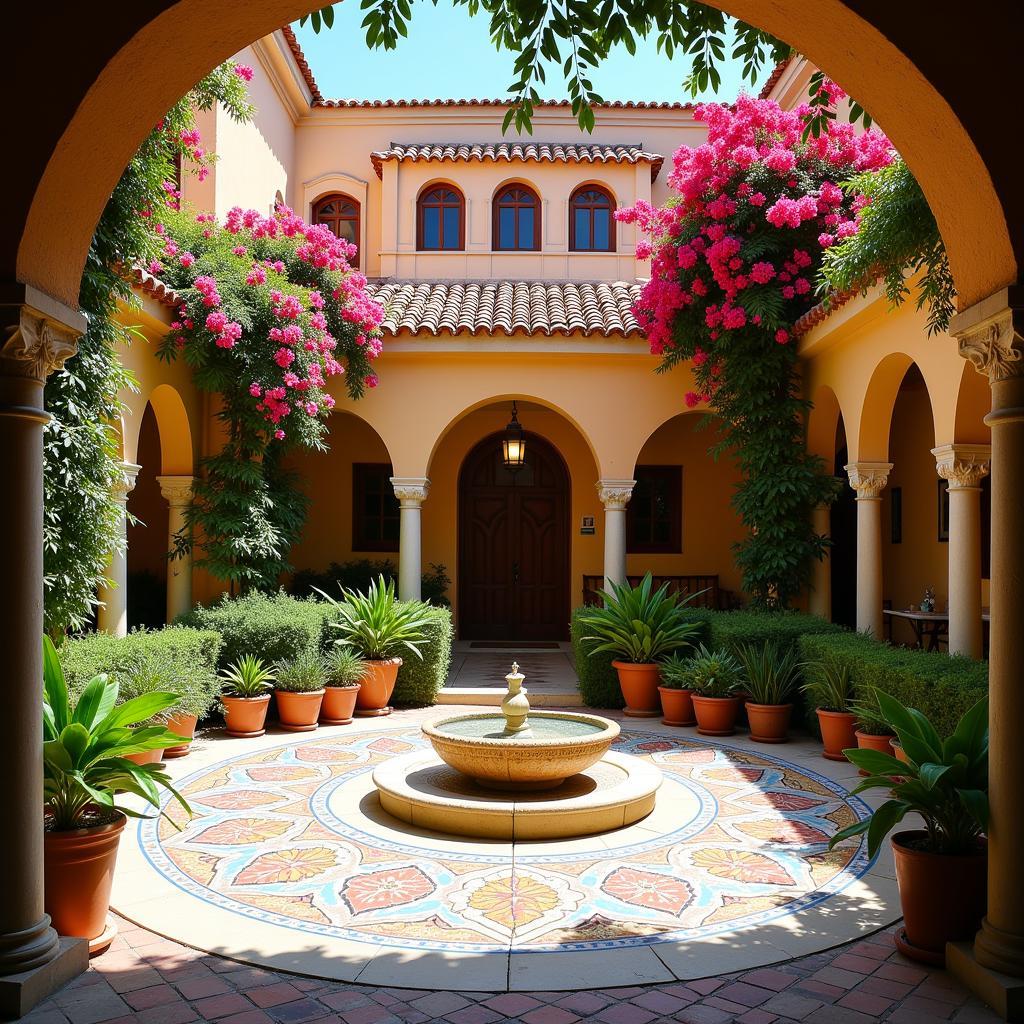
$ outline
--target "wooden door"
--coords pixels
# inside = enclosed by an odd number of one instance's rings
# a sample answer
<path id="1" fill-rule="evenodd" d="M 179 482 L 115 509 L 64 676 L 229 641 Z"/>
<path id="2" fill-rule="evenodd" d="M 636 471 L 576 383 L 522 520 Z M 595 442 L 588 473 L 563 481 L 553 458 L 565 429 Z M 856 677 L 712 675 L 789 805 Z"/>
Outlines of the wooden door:
<path id="1" fill-rule="evenodd" d="M 527 435 L 526 465 L 514 475 L 504 468 L 501 458 L 501 434 L 486 438 L 471 451 L 464 462 L 460 476 L 459 529 L 459 632 L 462 639 L 495 640 L 557 640 L 567 638 L 569 610 L 569 479 L 562 459 L 550 444 L 535 435 Z"/>

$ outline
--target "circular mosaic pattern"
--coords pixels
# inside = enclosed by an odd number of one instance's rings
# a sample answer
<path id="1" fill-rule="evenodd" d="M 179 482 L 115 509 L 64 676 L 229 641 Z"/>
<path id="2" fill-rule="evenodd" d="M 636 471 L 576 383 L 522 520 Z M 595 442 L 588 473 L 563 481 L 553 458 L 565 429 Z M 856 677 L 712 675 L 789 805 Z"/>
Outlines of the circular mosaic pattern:
<path id="1" fill-rule="evenodd" d="M 380 810 L 369 774 L 385 759 L 428 747 L 417 727 L 333 735 L 262 749 L 195 772 L 178 783 L 195 811 L 191 822 L 172 804 L 165 808 L 182 832 L 161 818 L 144 821 L 136 836 L 147 864 L 183 894 L 237 916 L 239 929 L 249 919 L 312 935 L 390 947 L 446 952 L 571 951 L 689 942 L 756 926 L 828 900 L 866 872 L 870 864 L 862 848 L 849 843 L 829 852 L 829 837 L 867 813 L 867 806 L 828 778 L 768 754 L 685 737 L 624 732 L 614 748 L 653 761 L 665 775 L 654 814 L 641 823 L 588 842 L 572 840 L 524 844 L 445 841 L 396 822 Z"/>

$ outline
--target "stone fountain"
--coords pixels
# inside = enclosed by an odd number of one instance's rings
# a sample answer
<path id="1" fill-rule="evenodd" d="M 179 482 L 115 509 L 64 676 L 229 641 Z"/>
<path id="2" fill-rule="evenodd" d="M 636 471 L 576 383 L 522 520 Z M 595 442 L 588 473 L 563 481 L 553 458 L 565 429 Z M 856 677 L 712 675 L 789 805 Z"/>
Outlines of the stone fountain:
<path id="1" fill-rule="evenodd" d="M 534 839 L 589 835 L 637 822 L 652 811 L 661 776 L 656 767 L 629 755 L 609 750 L 621 731 L 617 723 L 595 715 L 531 710 L 518 664 L 506 678 L 508 688 L 499 713 L 470 713 L 436 719 L 421 728 L 434 749 L 388 760 L 374 770 L 373 779 L 384 811 L 410 824 L 452 834 L 499 838 Z"/>

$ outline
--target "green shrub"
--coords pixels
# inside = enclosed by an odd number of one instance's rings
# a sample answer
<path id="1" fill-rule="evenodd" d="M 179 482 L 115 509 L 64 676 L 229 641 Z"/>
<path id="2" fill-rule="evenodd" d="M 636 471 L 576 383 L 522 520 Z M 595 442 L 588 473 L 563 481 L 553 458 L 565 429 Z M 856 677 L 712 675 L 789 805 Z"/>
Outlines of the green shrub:
<path id="1" fill-rule="evenodd" d="M 323 689 L 326 684 L 327 676 L 323 656 L 316 650 L 305 649 L 292 658 L 279 664 L 274 667 L 275 677 L 274 688 L 279 691 L 294 693 L 310 693 Z"/>
<path id="2" fill-rule="evenodd" d="M 445 607 L 426 607 L 425 620 L 420 627 L 424 640 L 418 645 L 423 659 L 419 659 L 410 653 L 403 655 L 403 664 L 399 670 L 392 704 L 404 706 L 421 706 L 434 704 L 439 690 L 444 686 L 450 668 L 453 633 L 451 612 Z"/>
<path id="3" fill-rule="evenodd" d="M 844 628 L 812 615 L 789 611 L 774 612 L 745 610 L 721 612 L 708 609 L 687 609 L 686 615 L 707 622 L 706 642 L 710 647 L 727 649 L 736 653 L 740 645 L 772 643 L 783 650 L 793 645 L 799 637 L 809 634 L 837 635 L 845 632 Z"/>
<path id="4" fill-rule="evenodd" d="M 870 697 L 872 686 L 892 696 L 905 706 L 918 710 L 928 718 L 942 737 L 951 735 L 961 717 L 988 692 L 988 664 L 960 656 L 950 657 L 944 653 L 895 648 L 861 634 L 847 632 L 837 636 L 804 635 L 798 640 L 804 663 L 823 663 L 848 667 L 852 678 L 855 700 L 864 701 Z M 815 669 L 807 666 L 804 674 L 810 679 Z"/>
<path id="5" fill-rule="evenodd" d="M 593 649 L 594 643 L 584 643 L 583 638 L 591 632 L 580 618 L 588 612 L 586 606 L 574 609 L 571 617 L 570 636 L 580 691 L 585 705 L 594 708 L 621 708 L 625 706 L 618 680 L 618 675 L 612 664 L 614 656 L 607 652 L 589 653 Z"/>
<path id="6" fill-rule="evenodd" d="M 342 589 L 365 592 L 370 583 L 382 575 L 387 579 L 394 580 L 397 586 L 398 570 L 396 564 L 390 560 L 355 559 L 341 563 L 333 562 L 323 571 L 304 569 L 295 573 L 288 590 L 291 595 L 298 597 L 311 597 L 319 590 L 336 597 Z M 451 585 L 451 580 L 444 565 L 431 563 L 421 577 L 421 592 L 423 600 L 435 606 L 450 607 L 450 602 L 446 595 Z"/>

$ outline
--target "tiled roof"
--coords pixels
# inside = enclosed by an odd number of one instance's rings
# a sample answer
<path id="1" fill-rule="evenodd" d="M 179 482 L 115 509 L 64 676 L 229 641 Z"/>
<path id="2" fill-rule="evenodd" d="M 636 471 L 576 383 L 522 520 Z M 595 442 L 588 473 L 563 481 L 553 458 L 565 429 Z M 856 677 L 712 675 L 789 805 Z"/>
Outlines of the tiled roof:
<path id="1" fill-rule="evenodd" d="M 170 286 L 141 267 L 136 266 L 131 271 L 128 277 L 133 287 L 161 304 L 173 307 L 180 301 L 179 296 Z"/>
<path id="2" fill-rule="evenodd" d="M 315 101 L 314 106 L 333 108 L 378 108 L 486 106 L 491 107 L 509 107 L 513 102 L 512 97 L 498 98 L 456 98 L 386 99 L 322 99 Z M 694 104 L 688 101 L 649 101 L 616 100 L 593 103 L 594 109 L 684 110 L 693 110 Z M 572 106 L 569 99 L 547 99 L 534 102 L 534 107 L 555 108 L 568 108 Z"/>
<path id="3" fill-rule="evenodd" d="M 785 70 L 793 60 L 795 56 L 791 55 L 778 63 L 765 81 L 759 93 L 759 98 L 764 99 L 768 98 L 780 79 Z"/>
<path id="4" fill-rule="evenodd" d="M 372 296 L 385 307 L 384 329 L 394 333 L 404 330 L 413 333 L 468 332 L 474 335 L 498 332 L 508 335 L 518 332 L 544 335 L 581 333 L 587 337 L 592 334 L 630 336 L 641 333 L 631 309 L 643 285 L 639 282 L 548 281 L 470 280 L 429 281 L 383 279 L 369 284 Z"/>
<path id="5" fill-rule="evenodd" d="M 371 160 L 379 178 L 382 174 L 382 163 L 389 160 L 510 162 L 520 161 L 591 163 L 650 163 L 652 181 L 657 177 L 664 159 L 661 155 L 645 151 L 641 145 L 621 144 L 547 143 L 394 143 L 386 150 L 371 153 Z"/>
<path id="6" fill-rule="evenodd" d="M 285 25 L 281 30 L 312 97 L 312 105 L 316 105 L 322 102 L 323 98 L 311 69 L 300 46 L 293 30 L 289 25 Z"/>

